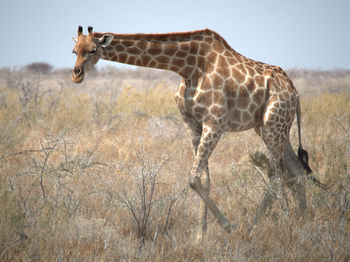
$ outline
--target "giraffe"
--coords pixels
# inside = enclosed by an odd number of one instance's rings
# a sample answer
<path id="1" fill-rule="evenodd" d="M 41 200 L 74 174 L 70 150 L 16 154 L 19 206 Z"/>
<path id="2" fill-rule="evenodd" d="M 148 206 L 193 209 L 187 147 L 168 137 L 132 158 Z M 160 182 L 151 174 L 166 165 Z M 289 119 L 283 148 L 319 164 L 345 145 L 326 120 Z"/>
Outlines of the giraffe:
<path id="1" fill-rule="evenodd" d="M 256 220 L 274 203 L 281 179 L 289 187 L 302 212 L 307 208 L 303 175 L 312 172 L 308 164 L 308 155 L 301 145 L 300 110 L 300 99 L 294 84 L 281 68 L 250 59 L 238 53 L 217 33 L 208 29 L 186 32 L 162 34 L 121 34 L 93 32 L 93 28 L 88 26 L 88 35 L 83 35 L 83 29 L 79 25 L 77 38 L 73 37 L 76 44 L 73 51 L 77 56 L 72 79 L 76 83 L 81 83 L 84 79 L 84 75 L 101 59 L 109 60 L 138 66 L 170 70 L 180 75 L 183 79 L 174 97 L 184 121 L 191 133 L 194 157 L 194 161 L 189 177 L 189 186 L 200 196 L 198 238 L 202 240 L 207 230 L 207 218 L 208 208 L 213 214 L 221 227 L 229 233 L 234 227 L 209 196 L 210 182 L 208 160 L 223 133 L 227 132 L 237 132 L 253 129 L 266 145 L 269 155 L 269 160 L 273 171 L 269 179 L 270 186 L 266 191 L 258 208 Z M 298 157 L 294 152 L 289 141 L 290 130 L 296 114 L 297 118 L 299 141 Z"/>

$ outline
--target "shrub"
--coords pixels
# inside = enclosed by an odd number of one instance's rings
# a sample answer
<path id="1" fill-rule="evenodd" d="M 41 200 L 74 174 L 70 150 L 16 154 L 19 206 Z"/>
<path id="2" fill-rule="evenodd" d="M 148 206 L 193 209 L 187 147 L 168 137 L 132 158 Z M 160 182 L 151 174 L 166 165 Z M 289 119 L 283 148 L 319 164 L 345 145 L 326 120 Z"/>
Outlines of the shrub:
<path id="1" fill-rule="evenodd" d="M 43 62 L 35 62 L 30 64 L 29 64 L 24 67 L 25 70 L 32 73 L 48 74 L 49 73 L 53 70 L 53 66 L 47 63 Z"/>

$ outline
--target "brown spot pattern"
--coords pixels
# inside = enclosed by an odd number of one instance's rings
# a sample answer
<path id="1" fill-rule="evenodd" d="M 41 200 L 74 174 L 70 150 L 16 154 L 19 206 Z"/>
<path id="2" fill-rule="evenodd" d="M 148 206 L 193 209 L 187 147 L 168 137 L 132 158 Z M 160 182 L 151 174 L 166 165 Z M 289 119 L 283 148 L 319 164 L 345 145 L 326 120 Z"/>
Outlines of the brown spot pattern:
<path id="1" fill-rule="evenodd" d="M 240 83 L 243 83 L 245 79 L 245 76 L 239 71 L 237 69 L 233 68 L 232 71 L 233 78 L 237 80 L 239 84 Z"/>

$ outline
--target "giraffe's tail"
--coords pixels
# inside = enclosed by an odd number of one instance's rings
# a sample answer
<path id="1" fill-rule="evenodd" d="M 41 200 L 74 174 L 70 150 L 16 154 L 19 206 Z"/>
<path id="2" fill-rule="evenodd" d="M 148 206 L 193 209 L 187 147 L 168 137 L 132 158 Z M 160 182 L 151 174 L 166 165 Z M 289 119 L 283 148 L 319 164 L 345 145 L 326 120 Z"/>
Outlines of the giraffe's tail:
<path id="1" fill-rule="evenodd" d="M 301 142 L 301 113 L 300 100 L 298 95 L 297 97 L 297 109 L 296 111 L 297 119 L 298 135 L 299 139 L 298 158 L 299 159 L 308 175 L 308 179 L 314 183 L 321 188 L 325 189 L 329 188 L 326 185 L 322 183 L 316 178 L 312 175 L 311 176 L 312 170 L 309 165 L 308 160 L 309 160 L 308 153 L 307 151 L 303 149 Z"/>
<path id="2" fill-rule="evenodd" d="M 298 134 L 299 140 L 298 157 L 307 173 L 311 175 L 312 171 L 308 163 L 308 153 L 307 151 L 303 149 L 301 141 L 301 114 L 300 99 L 298 95 L 297 98 L 297 107 L 296 112 L 297 120 Z"/>

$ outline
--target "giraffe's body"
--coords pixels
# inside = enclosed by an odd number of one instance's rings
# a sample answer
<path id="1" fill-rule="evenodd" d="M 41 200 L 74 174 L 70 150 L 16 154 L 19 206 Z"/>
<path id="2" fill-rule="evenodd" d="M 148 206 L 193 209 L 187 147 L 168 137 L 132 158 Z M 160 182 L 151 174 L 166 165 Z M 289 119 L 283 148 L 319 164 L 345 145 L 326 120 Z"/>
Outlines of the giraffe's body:
<path id="1" fill-rule="evenodd" d="M 209 207 L 220 223 L 227 231 L 231 230 L 230 224 L 217 208 L 209 196 L 209 180 L 208 159 L 222 134 L 227 131 L 237 132 L 254 128 L 257 133 L 264 141 L 270 153 L 271 161 L 275 176 L 271 177 L 272 190 L 265 194 L 261 209 L 262 213 L 272 202 L 275 186 L 275 177 L 281 177 L 286 180 L 294 179 L 303 174 L 303 164 L 307 166 L 306 161 L 299 161 L 291 148 L 289 141 L 289 132 L 296 113 L 300 113 L 299 96 L 291 80 L 281 68 L 249 59 L 233 50 L 221 36 L 208 29 L 190 32 L 166 34 L 111 34 L 93 33 L 90 27 L 88 36 L 84 36 L 80 27 L 78 34 L 77 44 L 74 51 L 78 56 L 73 75 L 73 81 L 80 83 L 84 76 L 84 71 L 88 70 L 97 62 L 99 58 L 133 65 L 171 70 L 179 74 L 183 79 L 175 96 L 176 101 L 184 120 L 191 131 L 195 158 L 190 178 L 190 185 L 199 195 L 202 199 L 200 210 L 200 220 L 201 228 L 199 234 L 203 235 L 206 229 L 207 206 Z M 305 191 L 302 183 L 292 182 L 291 188 L 302 209 L 306 209 Z M 201 184 L 201 175 L 205 183 Z M 303 151 L 300 144 L 301 156 Z M 300 122 L 298 118 L 298 127 Z"/>

